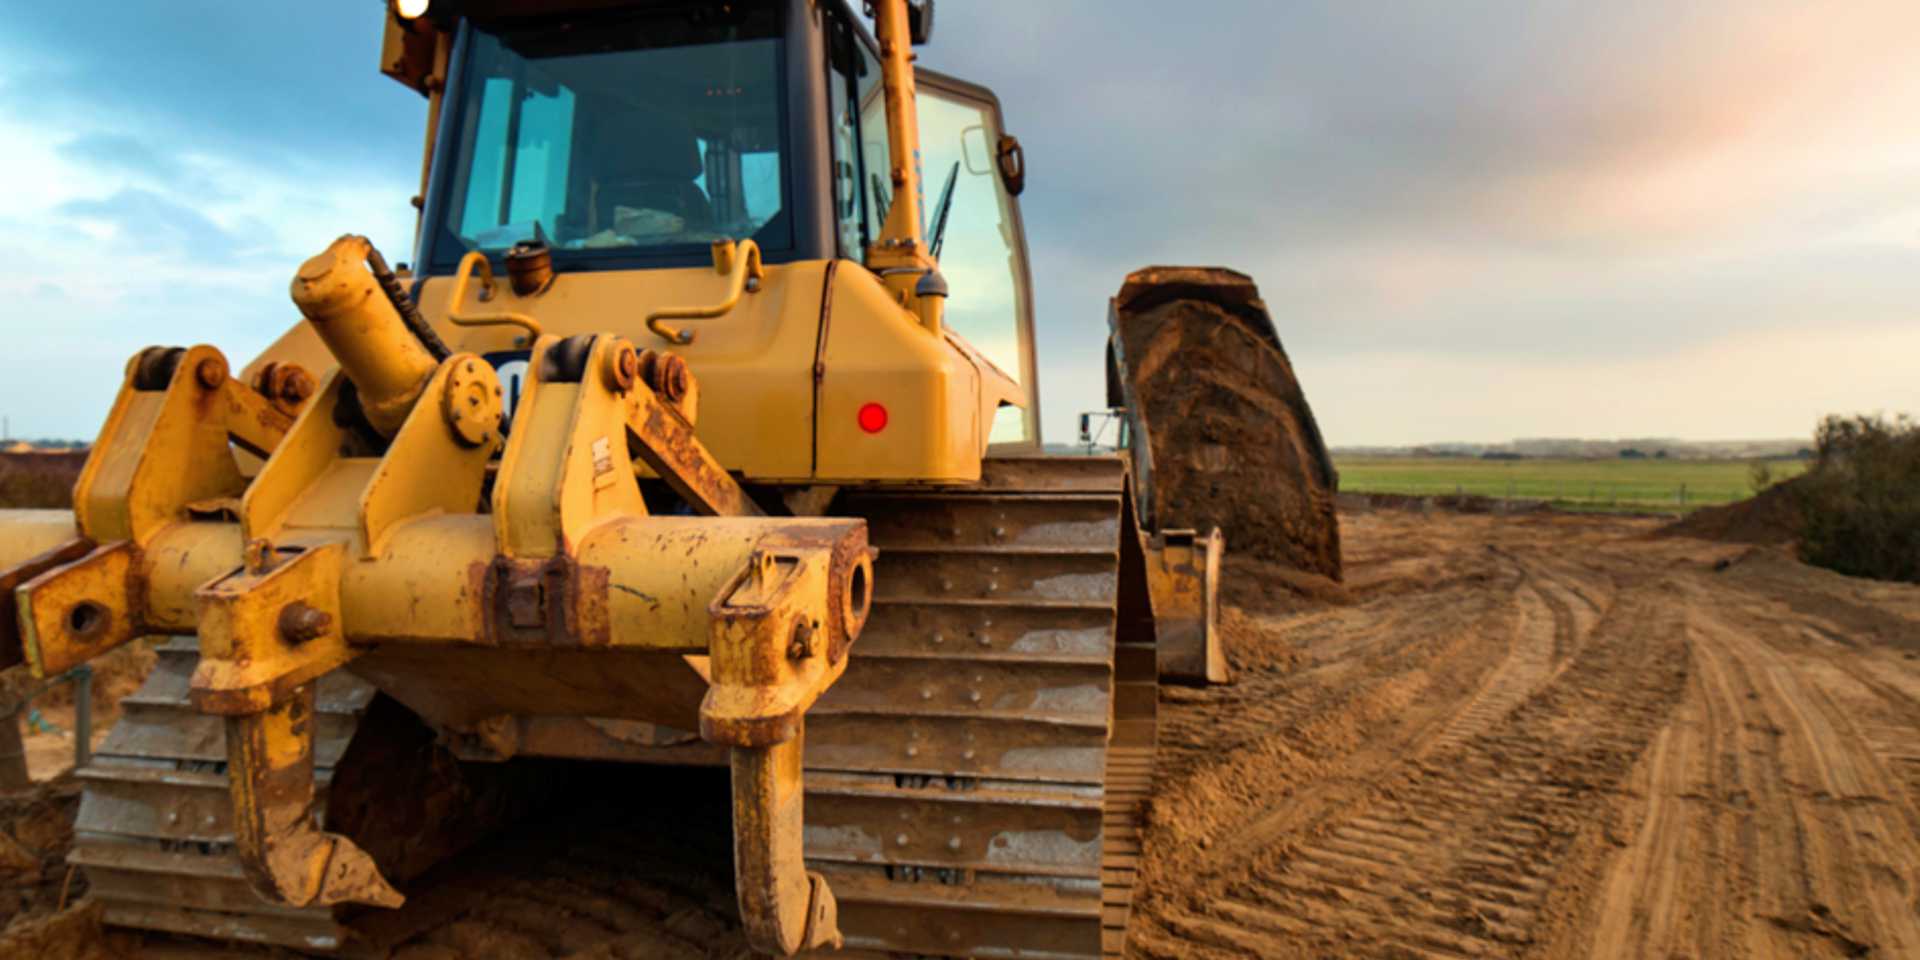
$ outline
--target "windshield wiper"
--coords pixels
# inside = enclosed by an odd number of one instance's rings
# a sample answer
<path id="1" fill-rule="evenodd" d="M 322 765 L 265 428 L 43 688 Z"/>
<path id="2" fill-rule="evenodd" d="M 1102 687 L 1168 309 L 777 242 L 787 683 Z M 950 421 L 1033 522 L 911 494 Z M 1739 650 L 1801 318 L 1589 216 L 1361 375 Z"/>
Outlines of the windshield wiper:
<path id="1" fill-rule="evenodd" d="M 950 171 L 936 206 L 928 255 L 937 261 L 943 244 L 945 230 L 948 222 L 952 199 L 961 165 L 957 160 Z"/>

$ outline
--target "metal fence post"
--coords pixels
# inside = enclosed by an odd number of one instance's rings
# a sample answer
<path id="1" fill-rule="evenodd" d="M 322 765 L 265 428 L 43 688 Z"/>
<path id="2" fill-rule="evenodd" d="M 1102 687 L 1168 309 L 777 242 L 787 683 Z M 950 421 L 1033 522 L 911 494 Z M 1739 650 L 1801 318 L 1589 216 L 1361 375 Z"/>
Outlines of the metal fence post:
<path id="1" fill-rule="evenodd" d="M 90 664 L 82 664 L 69 672 L 74 686 L 75 710 L 75 729 L 74 766 L 76 770 L 90 763 L 92 722 L 91 713 L 93 670 Z"/>

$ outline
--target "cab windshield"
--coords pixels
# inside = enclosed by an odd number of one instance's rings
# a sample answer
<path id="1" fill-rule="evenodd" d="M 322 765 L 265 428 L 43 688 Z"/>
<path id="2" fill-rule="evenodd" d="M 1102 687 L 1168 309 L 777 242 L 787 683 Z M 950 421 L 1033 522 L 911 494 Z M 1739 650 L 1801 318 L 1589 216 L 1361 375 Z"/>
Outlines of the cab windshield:
<path id="1" fill-rule="evenodd" d="M 471 28 L 442 176 L 432 266 L 447 271 L 470 249 L 498 253 L 519 242 L 540 239 L 552 246 L 556 261 L 704 253 L 711 240 L 753 238 L 769 252 L 792 246 L 791 217 L 787 209 L 782 60 L 777 8 L 744 3 L 725 9 L 625 13 L 594 21 Z"/>

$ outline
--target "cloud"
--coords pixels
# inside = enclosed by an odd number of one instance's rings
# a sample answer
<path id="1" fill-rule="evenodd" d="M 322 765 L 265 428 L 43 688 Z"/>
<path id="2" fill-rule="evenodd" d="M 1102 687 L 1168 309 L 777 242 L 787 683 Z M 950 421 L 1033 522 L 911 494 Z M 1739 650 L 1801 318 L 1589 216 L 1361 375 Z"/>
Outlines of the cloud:
<path id="1" fill-rule="evenodd" d="M 1859 322 L 1892 335 L 1920 322 L 1920 62 L 1911 55 L 1920 9 L 1906 0 L 1873 0 L 1820 9 L 1784 0 L 1635 2 L 1215 2 L 1198 9 L 1156 4 L 1038 4 L 982 0 L 945 15 L 925 63 L 998 89 L 1012 130 L 1026 142 L 1031 186 L 1023 201 L 1036 277 L 1048 435 L 1064 440 L 1074 412 L 1099 401 L 1084 385 L 1105 333 L 1104 305 L 1128 270 L 1154 262 L 1228 264 L 1255 276 L 1335 443 L 1403 436 L 1407 417 L 1346 378 L 1315 378 L 1316 366 L 1352 373 L 1417 353 L 1435 362 L 1533 370 L 1564 363 L 1635 363 L 1732 344 L 1816 339 L 1832 323 Z M 1422 379 L 1421 412 L 1485 411 L 1484 376 Z M 1622 422 L 1608 433 L 1654 429 L 1700 437 L 1722 427 L 1711 411 L 1685 410 L 1659 425 Z M 1891 350 L 1865 349 L 1851 361 L 1870 377 L 1899 366 Z M 1526 404 L 1537 420 L 1516 433 L 1564 433 L 1542 405 Z M 1730 371 L 1707 363 L 1690 367 L 1705 389 Z M 1761 431 L 1787 435 L 1811 428 L 1811 417 Z M 1642 408 L 1612 404 L 1623 422 Z"/>
<path id="2" fill-rule="evenodd" d="M 170 200 L 148 190 L 127 188 L 105 199 L 68 201 L 56 209 L 58 213 L 81 222 L 106 227 L 118 249 L 225 260 L 240 256 L 250 251 L 246 242 L 188 206 Z"/>
<path id="3" fill-rule="evenodd" d="M 0 405 L 20 435 L 91 437 L 110 406 L 126 358 L 149 344 L 214 343 L 238 362 L 259 353 L 297 318 L 285 291 L 294 266 L 343 232 L 368 233 L 396 260 L 409 260 L 414 214 L 406 199 L 416 188 L 424 101 L 376 72 L 377 3 L 304 5 L 261 17 L 257 4 L 206 1 L 116 6 L 113 17 L 76 16 L 67 8 L 0 0 L 0 152 L 13 185 L 0 211 L 0 329 L 31 332 L 33 362 L 16 365 L 0 383 Z"/>
<path id="4" fill-rule="evenodd" d="M 165 181 L 181 179 L 186 172 L 176 157 L 158 151 L 141 139 L 123 133 L 89 132 L 67 141 L 58 148 L 59 156 L 72 162 L 92 167 L 104 172 L 140 178 L 153 178 Z"/>
<path id="5" fill-rule="evenodd" d="M 1821 411 L 1901 406 L 1920 307 L 1920 64 L 1920 4 L 1880 0 L 1814 7 L 1792 0 L 1417 0 L 1381 5 L 1332 0 L 1217 0 L 1200 6 L 1102 0 L 973 0 L 948 5 L 922 63 L 996 88 L 1030 161 L 1023 211 L 1033 264 L 1046 435 L 1071 440 L 1078 411 L 1102 405 L 1106 302 L 1130 270 L 1152 263 L 1221 263 L 1255 276 L 1333 443 L 1568 434 L 1789 435 L 1806 431 Z M 233 0 L 124 4 L 102 18 L 31 0 L 0 0 L 0 149 L 17 189 L 0 206 L 0 325 L 28 316 L 68 351 L 0 384 L 0 407 L 46 419 L 42 432 L 88 435 L 104 411 L 120 361 L 152 340 L 217 342 L 237 357 L 259 348 L 291 319 L 284 288 L 291 267 L 342 231 L 368 232 L 398 261 L 412 235 L 423 100 L 375 72 L 378 2 L 260 5 Z M 36 400 L 90 377 L 106 385 L 59 409 Z"/>
<path id="6" fill-rule="evenodd" d="M 377 54 L 383 12 L 375 0 L 347 3 L 258 3 L 245 0 L 183 0 L 175 3 L 114 3 L 111 15 L 78 15 L 73 7 L 27 0 L 0 0 L 0 62 L 21 64 L 12 71 L 0 66 L 0 108 L 62 130 L 79 118 L 144 135 L 160 132 L 176 145 L 248 161 L 361 174 L 400 170 L 417 161 L 423 101 L 418 95 L 377 74 Z"/>

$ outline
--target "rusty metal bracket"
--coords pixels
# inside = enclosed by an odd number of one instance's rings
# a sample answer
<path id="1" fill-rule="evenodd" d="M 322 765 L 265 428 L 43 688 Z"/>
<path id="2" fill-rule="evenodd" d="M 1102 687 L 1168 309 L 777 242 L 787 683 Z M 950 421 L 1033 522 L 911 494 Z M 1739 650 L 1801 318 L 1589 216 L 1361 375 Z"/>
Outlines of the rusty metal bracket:
<path id="1" fill-rule="evenodd" d="M 370 856 L 347 838 L 318 829 L 314 813 L 314 761 L 315 683 L 308 682 L 290 691 L 286 698 L 262 712 L 228 717 L 225 722 L 236 844 L 241 864 L 256 891 L 274 901 L 297 907 L 353 902 L 385 907 L 399 907 L 405 900 L 384 878 Z"/>
<path id="2" fill-rule="evenodd" d="M 1158 670 L 1162 681 L 1194 685 L 1231 683 L 1231 673 L 1218 630 L 1218 591 L 1225 536 L 1215 527 L 1205 537 L 1192 530 L 1168 530 L 1143 539 L 1149 598 L 1155 623 Z"/>
<path id="3" fill-rule="evenodd" d="M 210 714 L 252 714 L 281 702 L 297 688 L 354 658 L 340 620 L 340 572 L 346 551 L 344 543 L 333 541 L 298 551 L 265 551 L 265 564 L 256 570 L 237 570 L 193 593 L 200 599 L 200 666 L 194 667 L 193 705 Z"/>
<path id="4" fill-rule="evenodd" d="M 143 635 L 145 593 L 139 586 L 139 549 L 123 540 L 94 548 L 78 559 L 49 569 L 19 586 L 15 592 L 23 650 L 36 678 L 53 677 Z"/>
<path id="5" fill-rule="evenodd" d="M 169 524 L 186 519 L 187 504 L 240 496 L 246 485 L 230 448 L 232 443 L 262 456 L 274 449 L 293 422 L 263 395 L 231 378 L 227 362 L 219 350 L 205 345 L 187 349 L 150 347 L 129 362 L 125 380 L 75 486 L 75 514 L 81 534 L 99 543 L 130 539 L 143 546 Z"/>
<path id="6" fill-rule="evenodd" d="M 492 366 L 479 356 L 464 353 L 450 356 L 434 372 L 383 454 L 379 466 L 360 495 L 358 510 L 366 557 L 380 554 L 392 530 L 407 520 L 436 513 L 468 513 L 478 509 L 488 462 L 500 444 L 499 427 L 503 417 L 502 390 Z"/>
<path id="7" fill-rule="evenodd" d="M 656 393 L 650 382 L 657 381 L 684 400 L 697 395 L 697 385 L 670 360 L 654 358 L 649 364 L 628 341 L 607 335 L 585 335 L 569 338 L 541 337 L 530 360 L 530 376 L 495 483 L 493 506 L 497 537 L 510 557 L 544 557 L 573 552 L 589 528 L 610 515 L 646 516 L 648 512 L 633 473 L 636 454 L 700 514 L 710 516 L 761 516 L 763 512 L 700 442 L 679 406 Z"/>
<path id="8" fill-rule="evenodd" d="M 607 604 L 609 572 L 605 567 L 583 566 L 566 556 L 540 560 L 518 560 L 498 556 L 486 569 L 481 591 L 483 610 L 481 642 L 490 645 L 532 644 L 559 647 L 608 646 L 612 639 Z"/>
<path id="9" fill-rule="evenodd" d="M 845 671 L 847 660 L 828 657 L 827 627 L 831 608 L 840 598 L 830 592 L 831 551 L 784 549 L 776 545 L 758 551 L 712 602 L 711 685 L 700 708 L 701 737 L 731 747 L 736 887 L 744 927 L 754 948 L 780 956 L 840 944 L 836 902 L 823 877 L 805 871 L 802 844 L 804 779 L 802 771 L 803 720 L 807 708 Z"/>
<path id="10" fill-rule="evenodd" d="M 246 486 L 232 451 L 235 446 L 262 456 L 275 448 L 291 425 L 290 419 L 257 391 L 232 378 L 225 356 L 209 345 L 189 348 L 147 348 L 128 363 L 121 389 L 75 486 L 75 520 L 78 536 L 52 552 L 37 556 L 0 574 L 15 615 L 0 630 L 0 666 L 26 659 L 37 677 L 55 676 L 146 633 L 146 548 L 175 526 L 193 522 L 193 505 L 236 498 Z"/>
<path id="11" fill-rule="evenodd" d="M 696 437 L 691 422 L 682 415 L 682 407 L 668 401 L 648 385 L 638 384 L 622 393 L 627 405 L 627 428 L 637 444 L 637 457 L 649 466 L 697 512 L 709 516 L 756 516 L 764 513 Z M 657 360 L 643 365 L 644 369 L 674 370 L 672 360 Z M 619 357 L 635 349 L 624 341 L 615 341 L 609 348 Z M 686 372 L 682 396 L 697 396 L 697 386 Z"/>
<path id="12" fill-rule="evenodd" d="M 78 560 L 88 555 L 96 545 L 87 540 L 76 537 L 0 572 L 0 671 L 26 661 L 17 594 L 18 587 L 50 571 Z"/>
<path id="13" fill-rule="evenodd" d="M 701 735 L 707 740 L 736 747 L 765 747 L 798 737 L 805 711 L 846 668 L 846 659 L 835 661 L 828 656 L 829 576 L 831 557 L 825 550 L 784 549 L 775 545 L 755 551 L 747 566 L 736 574 L 709 607 L 711 622 L 712 685 L 701 706 Z"/>
<path id="14" fill-rule="evenodd" d="M 258 713 L 285 699 L 296 688 L 346 663 L 356 654 L 347 644 L 341 622 L 340 581 L 346 545 L 336 541 L 293 552 L 267 550 L 261 569 L 239 569 L 202 587 L 195 593 L 199 603 L 200 660 L 193 675 L 190 695 L 196 707 L 204 712 L 227 715 Z"/>
<path id="15" fill-rule="evenodd" d="M 224 715 L 238 857 L 258 893 L 291 906 L 353 902 L 392 907 L 403 902 L 368 855 L 346 838 L 320 830 L 315 820 L 313 759 L 315 680 L 354 657 L 342 629 L 339 585 L 346 547 L 338 540 L 295 552 L 259 548 L 252 567 L 238 570 L 199 589 L 201 660 L 193 675 L 190 696 L 202 712 Z"/>

